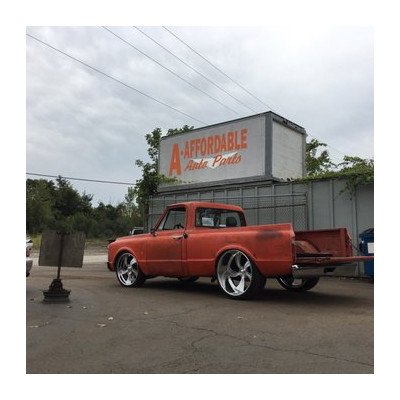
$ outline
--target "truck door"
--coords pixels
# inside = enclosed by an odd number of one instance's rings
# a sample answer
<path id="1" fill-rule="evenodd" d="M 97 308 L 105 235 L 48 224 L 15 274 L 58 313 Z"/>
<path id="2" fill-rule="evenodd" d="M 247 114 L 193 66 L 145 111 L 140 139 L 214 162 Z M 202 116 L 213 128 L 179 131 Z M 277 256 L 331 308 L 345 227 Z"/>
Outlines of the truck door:
<path id="1" fill-rule="evenodd" d="M 147 245 L 147 263 L 148 269 L 151 274 L 169 276 L 180 275 L 182 271 L 182 252 L 184 233 L 186 225 L 186 208 L 181 206 L 169 209 L 154 233 L 149 239 Z"/>

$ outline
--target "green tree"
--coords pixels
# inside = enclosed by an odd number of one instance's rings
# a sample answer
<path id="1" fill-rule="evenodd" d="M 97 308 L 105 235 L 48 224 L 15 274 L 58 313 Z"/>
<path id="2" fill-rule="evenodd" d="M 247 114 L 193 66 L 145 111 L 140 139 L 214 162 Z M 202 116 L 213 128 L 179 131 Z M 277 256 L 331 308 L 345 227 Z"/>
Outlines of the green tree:
<path id="1" fill-rule="evenodd" d="M 352 193 L 358 186 L 374 183 L 374 159 L 363 159 L 359 157 L 349 156 L 345 155 L 342 162 L 338 164 L 334 164 L 330 159 L 329 153 L 326 149 L 321 151 L 320 147 L 326 147 L 327 145 L 313 138 L 309 143 L 306 144 L 306 163 L 307 179 L 338 178 L 346 178 L 346 186 L 344 190 Z"/>
<path id="2" fill-rule="evenodd" d="M 42 231 L 46 227 L 52 223 L 54 219 L 55 195 L 56 188 L 52 181 L 28 179 L 26 181 L 26 231 L 30 234 L 36 234 Z"/>
<path id="3" fill-rule="evenodd" d="M 60 176 L 56 179 L 56 183 L 42 179 L 38 180 L 27 179 L 26 184 L 26 229 L 29 234 L 36 234 L 41 232 L 45 229 L 83 230 L 88 234 L 90 227 L 90 218 L 92 210 L 91 203 L 93 196 L 85 193 L 81 196 L 78 191 L 74 189 L 68 180 Z"/>
<path id="4" fill-rule="evenodd" d="M 129 187 L 126 195 L 125 196 L 123 204 L 122 202 L 123 208 L 123 214 L 130 222 L 131 227 L 140 226 L 143 224 L 143 220 L 142 220 L 140 211 L 138 206 L 136 203 L 136 199 L 135 190 L 133 187 Z"/>
<path id="5" fill-rule="evenodd" d="M 327 146 L 327 144 L 320 142 L 316 139 L 311 139 L 311 141 L 306 144 L 306 173 L 307 177 L 315 177 L 325 173 L 331 170 L 337 166 L 331 161 L 328 150 L 322 150 L 320 149 Z"/>
<path id="6" fill-rule="evenodd" d="M 91 211 L 91 203 L 93 196 L 85 193 L 81 196 L 77 190 L 73 188 L 70 182 L 66 179 L 60 176 L 56 179 L 57 185 L 57 189 L 55 194 L 56 219 L 62 219 L 65 217 L 71 216 L 77 213 L 81 212 L 88 215 Z"/>
<path id="7" fill-rule="evenodd" d="M 142 169 L 142 178 L 137 181 L 134 190 L 134 194 L 136 197 L 137 202 L 143 218 L 148 215 L 149 202 L 149 198 L 157 193 L 157 188 L 160 183 L 170 182 L 174 180 L 158 173 L 159 160 L 159 148 L 162 135 L 162 131 L 160 128 L 156 128 L 150 133 L 145 136 L 148 147 L 148 154 L 150 158 L 150 162 L 145 162 L 139 159 L 135 160 L 135 164 Z M 194 129 L 193 126 L 184 125 L 182 128 L 168 129 L 166 136 L 170 136 L 180 134 Z"/>
<path id="8" fill-rule="evenodd" d="M 127 235 L 132 227 L 129 219 L 124 213 L 124 207 L 123 202 L 114 207 L 110 204 L 105 204 L 100 202 L 97 208 L 93 210 L 93 216 L 92 235 L 98 237 L 100 236 L 110 238 L 114 238 L 118 236 Z"/>
<path id="9" fill-rule="evenodd" d="M 343 162 L 338 165 L 339 169 L 338 173 L 342 176 L 346 177 L 346 186 L 345 190 L 349 191 L 350 193 L 354 192 L 357 187 L 360 186 L 374 183 L 374 159 L 363 159 L 359 157 L 344 156 Z"/>
<path id="10" fill-rule="evenodd" d="M 132 227 L 141 225 L 142 221 L 139 217 L 137 207 L 134 200 L 133 188 L 129 189 L 124 202 L 115 206 L 108 204 L 100 203 L 97 208 L 93 208 L 91 203 L 94 196 L 86 193 L 80 194 L 67 179 L 58 177 L 55 183 L 52 181 L 27 179 L 26 184 L 26 230 L 31 235 L 38 234 L 47 229 L 85 232 L 87 237 L 115 238 L 117 236 L 127 235 Z"/>

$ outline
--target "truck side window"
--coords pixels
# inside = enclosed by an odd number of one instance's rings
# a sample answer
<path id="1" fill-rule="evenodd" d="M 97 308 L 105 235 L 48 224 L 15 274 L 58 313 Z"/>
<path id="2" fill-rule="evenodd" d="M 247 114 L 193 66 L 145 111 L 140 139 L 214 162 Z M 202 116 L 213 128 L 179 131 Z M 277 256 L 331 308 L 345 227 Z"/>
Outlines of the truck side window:
<path id="1" fill-rule="evenodd" d="M 198 208 L 196 211 L 196 222 L 195 220 L 196 227 L 203 227 L 220 228 L 244 226 L 245 224 L 243 216 L 238 212 L 230 210 L 219 209 L 203 208 Z"/>
<path id="2" fill-rule="evenodd" d="M 186 210 L 183 206 L 178 208 L 174 208 L 169 210 L 169 211 L 161 222 L 157 229 L 158 230 L 164 230 L 183 229 L 185 228 L 186 218 Z"/>

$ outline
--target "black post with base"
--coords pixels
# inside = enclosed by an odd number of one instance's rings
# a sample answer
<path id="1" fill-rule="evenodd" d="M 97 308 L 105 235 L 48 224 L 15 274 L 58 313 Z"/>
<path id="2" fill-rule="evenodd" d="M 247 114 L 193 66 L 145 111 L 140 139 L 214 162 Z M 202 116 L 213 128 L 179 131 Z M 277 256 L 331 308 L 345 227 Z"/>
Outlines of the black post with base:
<path id="1" fill-rule="evenodd" d="M 61 269 L 62 258 L 63 254 L 64 240 L 65 236 L 70 233 L 64 232 L 56 232 L 60 237 L 60 245 L 58 259 L 58 265 L 57 276 L 50 285 L 48 290 L 43 290 L 44 297 L 43 302 L 50 302 L 54 303 L 55 302 L 60 303 L 65 302 L 69 302 L 69 295 L 71 291 L 64 288 L 60 277 Z"/>

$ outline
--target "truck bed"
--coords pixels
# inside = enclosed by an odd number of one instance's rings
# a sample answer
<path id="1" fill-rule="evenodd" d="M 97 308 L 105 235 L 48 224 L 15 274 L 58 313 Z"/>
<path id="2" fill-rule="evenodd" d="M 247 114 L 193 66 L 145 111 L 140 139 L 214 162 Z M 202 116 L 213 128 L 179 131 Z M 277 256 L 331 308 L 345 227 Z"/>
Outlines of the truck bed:
<path id="1" fill-rule="evenodd" d="M 371 256 L 354 256 L 353 251 L 353 247 L 351 238 L 346 228 L 339 228 L 335 229 L 330 229 L 307 231 L 295 231 L 295 263 L 292 268 L 292 273 L 294 277 L 310 277 L 327 275 L 333 272 L 337 266 L 373 259 Z"/>

